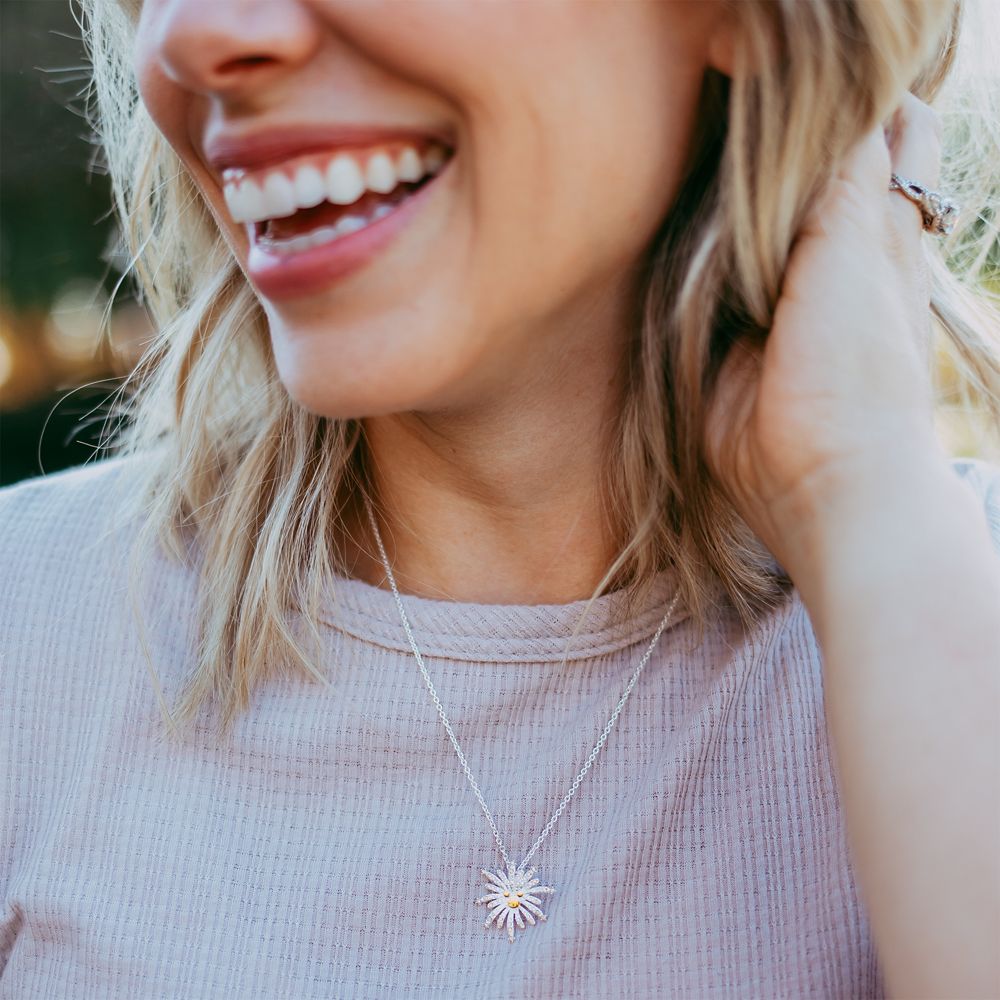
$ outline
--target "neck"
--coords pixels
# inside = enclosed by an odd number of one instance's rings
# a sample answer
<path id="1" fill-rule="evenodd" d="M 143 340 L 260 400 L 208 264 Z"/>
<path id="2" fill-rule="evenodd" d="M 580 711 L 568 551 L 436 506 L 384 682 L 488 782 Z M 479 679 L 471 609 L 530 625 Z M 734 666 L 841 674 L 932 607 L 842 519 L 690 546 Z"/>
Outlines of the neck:
<path id="1" fill-rule="evenodd" d="M 577 347 L 572 364 L 531 365 L 532 371 L 558 372 L 559 377 L 540 386 L 525 379 L 502 379 L 506 389 L 497 400 L 458 412 L 406 412 L 364 419 L 368 473 L 374 489 L 378 527 L 400 592 L 447 600 L 503 604 L 565 603 L 590 597 L 617 554 L 600 489 L 621 397 L 619 351 L 597 350 L 590 359 Z M 349 575 L 387 589 L 390 585 L 362 503 L 358 499 L 346 516 Z"/>

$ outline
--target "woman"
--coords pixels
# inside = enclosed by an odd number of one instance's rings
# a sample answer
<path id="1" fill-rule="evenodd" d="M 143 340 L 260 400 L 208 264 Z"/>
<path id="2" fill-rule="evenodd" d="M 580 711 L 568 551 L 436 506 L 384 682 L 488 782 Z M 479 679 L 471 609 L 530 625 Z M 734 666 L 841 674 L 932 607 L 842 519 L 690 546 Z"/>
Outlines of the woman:
<path id="1" fill-rule="evenodd" d="M 951 213 L 906 183 L 968 199 L 989 192 L 988 160 L 971 158 L 942 182 L 939 119 L 928 105 L 950 69 L 961 11 L 949 0 L 484 4 L 94 0 L 86 5 L 105 148 L 144 295 L 161 331 L 133 382 L 112 460 L 3 492 L 5 671 L 4 996 L 281 997 L 982 997 L 999 995 L 996 718 L 1000 652 L 1000 468 L 946 457 L 931 424 L 928 300 L 996 417 L 1000 417 L 1000 353 L 995 306 L 972 286 L 987 257 L 973 252 L 949 275 L 940 246 L 982 251 L 994 234 L 965 220 L 942 242 Z"/>

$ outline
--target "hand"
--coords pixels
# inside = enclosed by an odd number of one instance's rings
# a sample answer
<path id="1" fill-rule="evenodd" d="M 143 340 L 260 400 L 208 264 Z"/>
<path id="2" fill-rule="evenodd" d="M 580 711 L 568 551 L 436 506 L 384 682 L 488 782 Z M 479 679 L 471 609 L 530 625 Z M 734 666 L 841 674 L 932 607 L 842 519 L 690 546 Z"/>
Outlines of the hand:
<path id="1" fill-rule="evenodd" d="M 871 479 L 894 474 L 900 463 L 946 464 L 934 430 L 930 365 L 930 313 L 920 209 L 898 192 L 888 191 L 892 170 L 934 188 L 938 183 L 940 164 L 940 127 L 935 111 L 907 91 L 885 131 L 880 123 L 849 152 L 807 218 L 793 244 L 772 326 L 764 344 L 737 340 L 724 361 L 711 402 L 705 430 L 708 466 L 744 519 L 794 579 L 802 534 L 822 529 L 820 522 L 840 491 L 872 487 Z"/>

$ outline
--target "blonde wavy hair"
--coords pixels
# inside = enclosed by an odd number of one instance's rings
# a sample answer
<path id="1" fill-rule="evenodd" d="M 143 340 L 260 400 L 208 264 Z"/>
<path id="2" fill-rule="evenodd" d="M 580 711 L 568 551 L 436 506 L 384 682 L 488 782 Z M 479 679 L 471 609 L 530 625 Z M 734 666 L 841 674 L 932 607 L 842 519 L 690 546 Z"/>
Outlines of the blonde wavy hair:
<path id="1" fill-rule="evenodd" d="M 708 472 L 701 441 L 706 408 L 721 361 L 736 335 L 769 329 L 793 237 L 837 160 L 869 129 L 889 116 L 904 88 L 937 107 L 946 127 L 941 185 L 964 209 L 950 238 L 928 243 L 933 321 L 950 346 L 967 404 L 985 408 L 993 425 L 1000 426 L 1000 304 L 996 290 L 1000 133 L 996 99 L 970 75 L 948 89 L 963 12 L 963 0 L 742 0 L 730 4 L 741 37 L 733 78 L 706 71 L 693 149 L 677 198 L 651 245 L 626 368 L 627 390 L 605 466 L 604 499 L 620 552 L 591 597 L 623 590 L 625 617 L 644 602 L 656 573 L 672 564 L 700 641 L 713 610 L 725 601 L 748 627 L 781 600 L 791 582 L 734 510 Z M 271 672 L 282 671 L 328 683 L 316 662 L 322 632 L 317 613 L 335 575 L 345 573 L 338 529 L 349 500 L 370 489 L 361 421 L 319 418 L 295 403 L 277 376 L 263 312 L 186 170 L 156 129 L 139 99 L 129 59 L 139 4 L 136 0 L 79 0 L 93 71 L 93 117 L 105 152 L 135 282 L 159 333 L 117 394 L 103 444 L 106 454 L 144 454 L 137 553 L 154 544 L 197 570 L 198 658 L 172 715 L 157 684 L 160 706 L 172 730 L 215 702 L 225 732 Z"/>

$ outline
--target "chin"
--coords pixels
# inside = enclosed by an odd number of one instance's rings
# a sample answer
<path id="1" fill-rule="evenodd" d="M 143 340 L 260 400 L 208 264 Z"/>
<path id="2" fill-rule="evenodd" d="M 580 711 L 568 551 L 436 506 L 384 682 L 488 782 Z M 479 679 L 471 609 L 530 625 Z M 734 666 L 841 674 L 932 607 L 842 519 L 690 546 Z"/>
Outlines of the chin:
<path id="1" fill-rule="evenodd" d="M 276 352 L 278 374 L 289 395 L 302 407 L 315 415 L 335 419 L 358 419 L 408 411 L 438 409 L 451 404 L 455 386 L 452 372 L 427 363 L 426 356 L 412 358 L 400 351 L 380 364 L 378 358 L 358 351 L 353 364 L 348 351 L 341 357 L 331 357 L 327 350 L 317 357 L 317 352 L 301 348 L 295 351 Z"/>
<path id="2" fill-rule="evenodd" d="M 345 318 L 342 310 L 320 301 L 311 316 L 290 318 L 267 308 L 273 357 L 279 377 L 291 397 L 311 413 L 331 418 L 361 418 L 413 411 L 431 412 L 446 409 L 466 409 L 482 404 L 491 374 L 507 352 L 485 335 L 486 324 L 468 324 L 463 303 L 444 309 L 434 307 L 436 297 L 428 293 L 421 300 L 422 309 L 387 309 L 382 315 Z"/>

